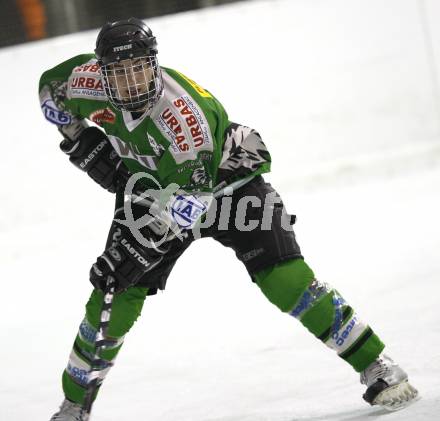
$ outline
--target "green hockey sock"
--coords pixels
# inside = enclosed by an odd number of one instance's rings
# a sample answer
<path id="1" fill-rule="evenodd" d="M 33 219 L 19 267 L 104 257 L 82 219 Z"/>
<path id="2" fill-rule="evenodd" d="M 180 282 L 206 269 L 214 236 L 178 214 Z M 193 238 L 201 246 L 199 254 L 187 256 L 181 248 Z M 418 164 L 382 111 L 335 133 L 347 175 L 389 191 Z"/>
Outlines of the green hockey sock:
<path id="1" fill-rule="evenodd" d="M 289 314 L 299 320 L 308 330 L 329 347 L 334 350 L 358 372 L 362 371 L 377 358 L 384 348 L 384 345 L 368 325 L 364 323 L 338 292 L 328 284 L 316 280 L 313 272 L 302 259 L 295 259 L 281 263 L 257 273 L 254 277 L 257 284 L 268 299 L 282 311 Z"/>
<path id="2" fill-rule="evenodd" d="M 85 396 L 89 373 L 95 350 L 94 342 L 98 327 L 103 299 L 103 292 L 94 289 L 86 306 L 86 315 L 81 324 L 72 349 L 67 367 L 64 371 L 62 377 L 63 390 L 66 397 L 73 402 L 82 403 Z M 111 367 L 123 343 L 124 336 L 130 329 L 141 313 L 144 301 L 148 293 L 148 288 L 131 287 L 126 291 L 114 296 L 110 321 L 108 328 L 108 337 L 115 340 L 115 344 L 103 350 L 100 354 L 103 366 L 99 374 L 101 384 Z"/>

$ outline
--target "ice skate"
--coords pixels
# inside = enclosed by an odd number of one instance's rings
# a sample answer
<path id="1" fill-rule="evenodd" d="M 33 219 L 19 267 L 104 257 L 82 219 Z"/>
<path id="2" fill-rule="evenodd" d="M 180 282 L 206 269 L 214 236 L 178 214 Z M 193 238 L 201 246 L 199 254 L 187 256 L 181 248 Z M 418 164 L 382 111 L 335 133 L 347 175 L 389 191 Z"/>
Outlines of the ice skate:
<path id="1" fill-rule="evenodd" d="M 384 354 L 382 354 L 361 373 L 360 379 L 361 383 L 366 385 L 367 389 L 362 398 L 372 405 L 378 405 L 389 411 L 395 411 L 406 407 L 414 402 L 418 397 L 418 392 L 413 386 L 408 383 L 408 378 L 407 373 L 394 362 L 391 358 Z"/>
<path id="2" fill-rule="evenodd" d="M 89 415 L 83 410 L 81 405 L 70 401 L 65 399 L 62 403 L 58 412 L 53 415 L 50 421 L 89 421 Z"/>

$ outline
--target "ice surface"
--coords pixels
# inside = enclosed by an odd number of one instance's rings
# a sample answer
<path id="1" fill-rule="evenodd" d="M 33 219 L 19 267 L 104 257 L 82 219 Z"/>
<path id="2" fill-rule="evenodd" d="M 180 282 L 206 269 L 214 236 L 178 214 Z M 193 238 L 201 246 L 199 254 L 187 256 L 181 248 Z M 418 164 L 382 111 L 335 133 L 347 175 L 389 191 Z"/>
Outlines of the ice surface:
<path id="1" fill-rule="evenodd" d="M 439 120 L 423 43 L 416 1 L 343 0 L 323 1 L 276 0 L 252 2 L 150 21 L 161 45 L 160 63 L 181 70 L 212 91 L 225 105 L 232 119 L 259 129 L 275 158 L 270 181 L 281 191 L 290 212 L 298 214 L 296 230 L 304 255 L 320 279 L 333 283 L 386 342 L 387 352 L 409 372 L 412 383 L 418 388 L 423 398 L 413 406 L 392 415 L 368 406 L 360 399 L 364 389 L 353 370 L 315 339 L 294 320 L 275 309 L 250 282 L 245 271 L 232 252 L 210 240 L 199 240 L 179 261 L 169 279 L 167 291 L 147 300 L 142 316 L 130 334 L 96 404 L 94 421 L 132 420 L 191 421 L 286 421 L 435 420 L 440 412 L 440 313 L 438 307 L 440 292 L 440 226 L 439 219 L 440 153 Z M 63 398 L 59 381 L 91 287 L 87 280 L 90 263 L 102 251 L 113 209 L 112 197 L 75 169 L 58 150 L 59 134 L 42 118 L 37 101 L 37 81 L 42 71 L 75 54 L 92 50 L 96 31 L 0 51 L 2 94 L 0 109 L 3 120 L 0 205 L 0 277 L 2 284 L 0 311 L 1 344 L 0 421 L 47 420 Z M 430 21 L 438 21 L 440 10 L 427 0 Z M 434 30 L 436 52 L 440 43 Z"/>

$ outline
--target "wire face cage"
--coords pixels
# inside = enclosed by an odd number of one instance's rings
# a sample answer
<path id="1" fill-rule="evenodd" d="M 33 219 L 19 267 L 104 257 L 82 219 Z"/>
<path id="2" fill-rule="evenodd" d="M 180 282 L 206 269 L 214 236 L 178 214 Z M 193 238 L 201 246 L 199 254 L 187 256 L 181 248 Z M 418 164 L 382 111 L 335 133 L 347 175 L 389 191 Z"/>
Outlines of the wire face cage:
<path id="1" fill-rule="evenodd" d="M 151 110 L 160 98 L 163 90 L 163 82 L 161 72 L 156 55 L 146 55 L 103 65 L 101 65 L 101 73 L 106 94 L 111 103 L 118 109 L 124 111 L 142 112 Z"/>

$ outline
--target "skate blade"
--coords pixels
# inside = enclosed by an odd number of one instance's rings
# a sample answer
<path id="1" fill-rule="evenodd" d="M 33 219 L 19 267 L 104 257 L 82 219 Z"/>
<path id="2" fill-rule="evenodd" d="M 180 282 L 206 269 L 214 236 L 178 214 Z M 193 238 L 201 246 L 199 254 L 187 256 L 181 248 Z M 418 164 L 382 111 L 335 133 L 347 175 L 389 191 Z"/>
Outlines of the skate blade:
<path id="1" fill-rule="evenodd" d="M 389 411 L 397 411 L 407 407 L 412 404 L 420 398 L 418 391 L 406 381 L 397 385 L 389 387 L 383 391 L 377 396 L 373 402 L 373 405 L 378 405 L 385 409 Z"/>

